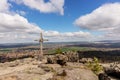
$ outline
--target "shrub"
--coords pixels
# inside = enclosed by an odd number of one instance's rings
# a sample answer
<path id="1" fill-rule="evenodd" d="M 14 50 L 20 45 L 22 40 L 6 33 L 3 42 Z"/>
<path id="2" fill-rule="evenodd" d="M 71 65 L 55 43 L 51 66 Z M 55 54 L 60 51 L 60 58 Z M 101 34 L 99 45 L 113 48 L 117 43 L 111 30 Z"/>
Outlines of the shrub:
<path id="1" fill-rule="evenodd" d="M 61 54 L 62 52 L 63 51 L 59 48 L 55 50 L 57 51 L 54 53 L 58 54 Z"/>
<path id="2" fill-rule="evenodd" d="M 99 64 L 99 60 L 95 57 L 94 57 L 92 62 L 87 62 L 87 64 L 88 68 L 90 68 L 95 74 L 99 74 L 102 70 L 103 72 L 103 67 Z"/>

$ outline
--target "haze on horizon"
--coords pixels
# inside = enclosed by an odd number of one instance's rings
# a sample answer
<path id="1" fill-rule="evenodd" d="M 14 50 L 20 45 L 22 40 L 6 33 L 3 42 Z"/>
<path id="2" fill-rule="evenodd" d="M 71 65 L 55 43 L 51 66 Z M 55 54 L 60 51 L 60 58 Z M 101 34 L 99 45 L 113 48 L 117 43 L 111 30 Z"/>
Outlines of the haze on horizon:
<path id="1" fill-rule="evenodd" d="M 0 0 L 0 43 L 10 43 L 29 42 L 34 42 L 34 40 L 39 38 L 39 33 L 41 32 L 43 33 L 45 38 L 49 39 L 50 42 L 63 42 L 63 41 L 67 42 L 72 41 L 91 41 L 110 40 L 120 40 L 120 0 L 98 0 L 100 1 L 94 0 L 67 0 Z"/>

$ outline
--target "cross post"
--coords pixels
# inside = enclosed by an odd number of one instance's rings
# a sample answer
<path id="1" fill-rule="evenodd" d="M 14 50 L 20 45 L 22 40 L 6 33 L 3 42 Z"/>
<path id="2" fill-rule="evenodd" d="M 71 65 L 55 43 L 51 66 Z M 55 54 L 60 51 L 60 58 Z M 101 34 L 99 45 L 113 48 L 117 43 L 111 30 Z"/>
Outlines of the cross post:
<path id="1" fill-rule="evenodd" d="M 40 48 L 39 52 L 40 56 L 38 57 L 41 61 L 43 57 L 43 43 L 44 41 L 48 41 L 48 39 L 44 39 L 42 33 L 40 33 L 40 39 L 38 40 L 34 40 L 37 41 L 40 43 Z"/>

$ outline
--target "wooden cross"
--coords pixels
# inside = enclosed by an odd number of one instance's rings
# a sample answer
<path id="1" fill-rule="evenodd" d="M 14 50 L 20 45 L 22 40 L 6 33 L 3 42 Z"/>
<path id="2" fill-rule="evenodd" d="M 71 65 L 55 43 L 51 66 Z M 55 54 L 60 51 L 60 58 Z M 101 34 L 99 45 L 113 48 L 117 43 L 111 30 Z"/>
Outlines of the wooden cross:
<path id="1" fill-rule="evenodd" d="M 42 33 L 40 33 L 40 39 L 39 40 L 35 40 L 35 41 L 39 41 L 40 45 L 40 55 L 42 59 L 43 56 L 43 43 L 44 41 L 48 41 L 48 39 L 44 39 Z"/>

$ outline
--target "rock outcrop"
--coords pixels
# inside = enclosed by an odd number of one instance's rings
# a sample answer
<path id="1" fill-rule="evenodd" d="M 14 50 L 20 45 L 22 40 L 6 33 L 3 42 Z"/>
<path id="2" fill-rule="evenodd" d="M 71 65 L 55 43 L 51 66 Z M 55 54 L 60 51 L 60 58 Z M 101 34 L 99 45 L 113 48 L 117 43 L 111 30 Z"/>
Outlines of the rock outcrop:
<path id="1" fill-rule="evenodd" d="M 100 73 L 98 76 L 99 80 L 111 80 L 108 76 L 108 75 L 104 73 Z"/>
<path id="2" fill-rule="evenodd" d="M 68 60 L 67 56 L 66 56 L 62 54 L 55 54 L 57 55 L 47 57 L 47 63 L 50 64 L 60 64 L 62 66 L 66 65 L 66 64 Z"/>

